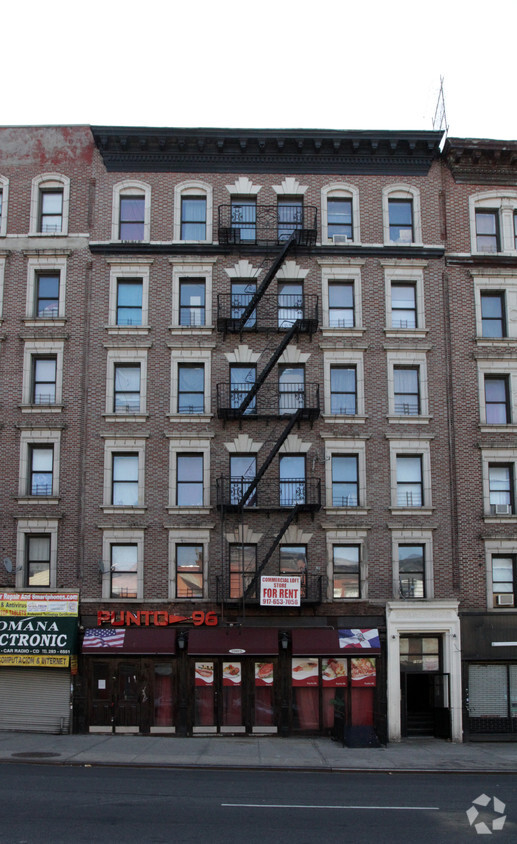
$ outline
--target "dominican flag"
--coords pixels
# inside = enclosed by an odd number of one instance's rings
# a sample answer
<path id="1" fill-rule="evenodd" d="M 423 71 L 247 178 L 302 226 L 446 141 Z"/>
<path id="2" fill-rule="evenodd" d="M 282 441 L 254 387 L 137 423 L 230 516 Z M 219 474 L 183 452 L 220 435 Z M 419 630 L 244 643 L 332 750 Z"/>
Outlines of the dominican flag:
<path id="1" fill-rule="evenodd" d="M 349 648 L 380 649 L 380 642 L 378 629 L 373 628 L 369 629 L 338 629 L 339 641 L 339 646 L 344 649 Z"/>
<path id="2" fill-rule="evenodd" d="M 111 628 L 90 628 L 85 630 L 83 642 L 83 648 L 93 649 L 116 648 L 120 648 L 123 646 L 126 632 L 125 628 L 109 629 Z"/>

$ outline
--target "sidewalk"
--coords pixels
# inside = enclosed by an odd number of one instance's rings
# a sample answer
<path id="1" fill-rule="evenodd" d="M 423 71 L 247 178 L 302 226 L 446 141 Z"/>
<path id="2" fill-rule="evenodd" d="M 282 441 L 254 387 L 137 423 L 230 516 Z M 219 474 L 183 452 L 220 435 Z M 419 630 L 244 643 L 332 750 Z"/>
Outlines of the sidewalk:
<path id="1" fill-rule="evenodd" d="M 350 749 L 326 738 L 232 737 L 197 737 L 191 738 L 114 735 L 73 735 L 59 736 L 25 733 L 0 733 L 0 762 L 19 762 L 74 765 L 133 766 L 187 768 L 282 769 L 321 771 L 359 771 L 398 772 L 409 771 L 517 773 L 517 742 L 456 744 L 436 739 L 412 739 L 380 748 Z"/>

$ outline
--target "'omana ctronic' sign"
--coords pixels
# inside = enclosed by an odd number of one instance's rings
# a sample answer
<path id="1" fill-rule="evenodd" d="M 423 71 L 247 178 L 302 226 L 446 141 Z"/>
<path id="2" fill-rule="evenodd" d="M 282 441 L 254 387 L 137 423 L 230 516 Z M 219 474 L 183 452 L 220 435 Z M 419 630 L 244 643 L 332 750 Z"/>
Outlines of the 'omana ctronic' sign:
<path id="1" fill-rule="evenodd" d="M 66 667 L 70 666 L 70 655 L 77 653 L 78 594 L 0 593 L 0 666 Z"/>

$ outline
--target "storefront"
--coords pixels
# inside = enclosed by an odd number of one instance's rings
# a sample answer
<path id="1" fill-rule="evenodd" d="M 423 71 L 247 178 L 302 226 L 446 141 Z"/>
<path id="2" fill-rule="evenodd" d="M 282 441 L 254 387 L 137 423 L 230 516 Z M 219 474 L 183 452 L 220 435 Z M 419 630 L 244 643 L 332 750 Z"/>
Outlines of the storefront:
<path id="1" fill-rule="evenodd" d="M 464 722 L 466 739 L 471 741 L 482 740 L 506 740 L 517 741 L 517 614 L 513 613 L 497 616 L 493 613 L 471 613 L 461 617 L 463 648 L 463 673 L 465 712 Z"/>
<path id="2" fill-rule="evenodd" d="M 216 626 L 213 614 L 207 623 L 177 624 L 175 616 L 143 611 L 139 613 L 98 613 L 99 626 L 85 629 L 82 646 L 80 692 L 76 697 L 76 728 L 80 731 L 199 735 L 258 735 L 271 734 L 332 735 L 337 717 L 348 727 L 363 727 L 384 737 L 381 713 L 383 696 L 379 682 L 380 645 L 378 629 L 354 629 L 263 627 L 234 625 Z"/>
<path id="3" fill-rule="evenodd" d="M 78 594 L 0 593 L 0 674 L 3 692 L 0 696 L 0 729 L 50 733 L 69 733 L 71 726 L 71 679 L 77 667 Z"/>

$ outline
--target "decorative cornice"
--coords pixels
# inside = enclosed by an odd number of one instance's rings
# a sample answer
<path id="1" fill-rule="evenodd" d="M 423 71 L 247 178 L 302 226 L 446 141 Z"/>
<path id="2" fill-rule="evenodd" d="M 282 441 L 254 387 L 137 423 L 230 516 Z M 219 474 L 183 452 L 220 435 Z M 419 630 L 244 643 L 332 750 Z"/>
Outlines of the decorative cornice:
<path id="1" fill-rule="evenodd" d="M 460 183 L 510 185 L 517 185 L 517 141 L 503 141 L 483 139 L 472 139 L 448 138 L 443 149 L 443 156 L 456 182 Z"/>
<path id="2" fill-rule="evenodd" d="M 211 173 L 215 172 L 282 173 L 368 174 L 372 173 L 426 175 L 433 160 L 439 156 L 440 132 L 397 132 L 365 131 L 347 132 L 332 130 L 191 129 L 94 126 L 91 131 L 108 171 L 121 172 L 154 172 Z"/>

